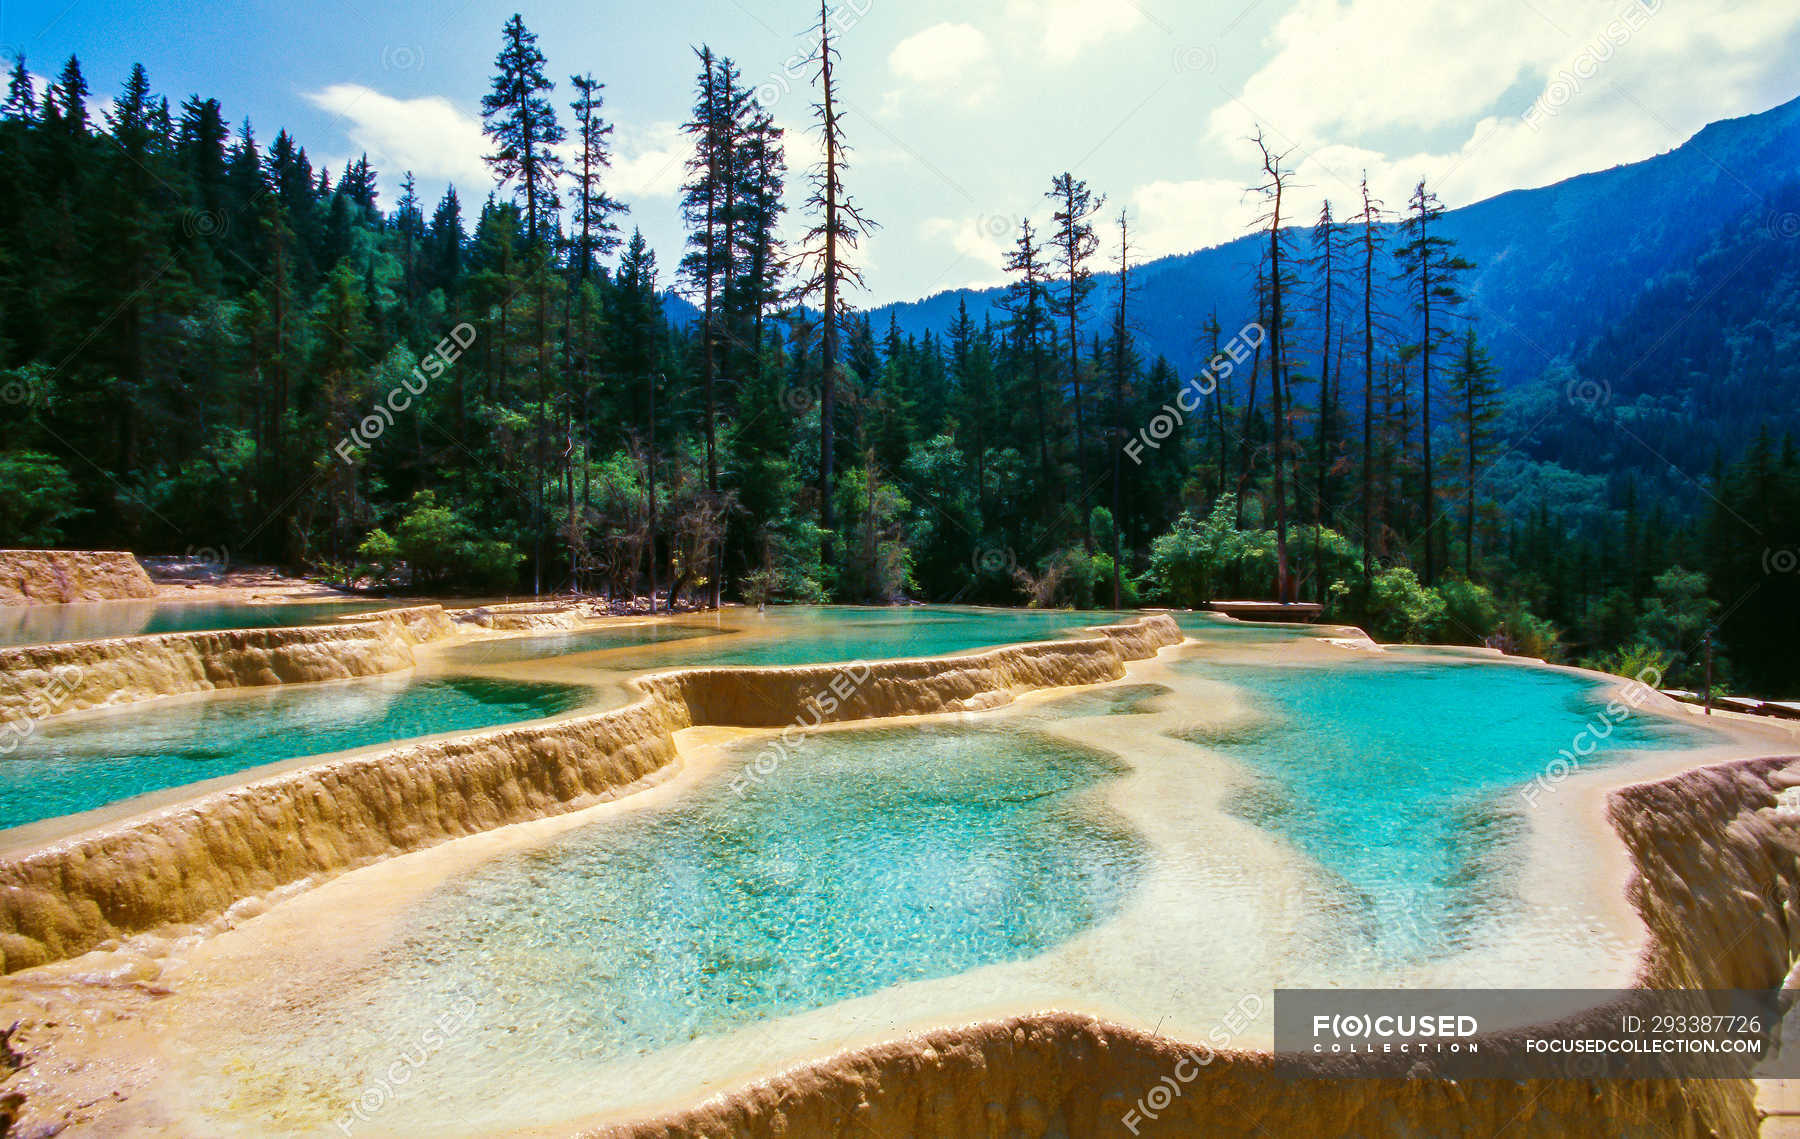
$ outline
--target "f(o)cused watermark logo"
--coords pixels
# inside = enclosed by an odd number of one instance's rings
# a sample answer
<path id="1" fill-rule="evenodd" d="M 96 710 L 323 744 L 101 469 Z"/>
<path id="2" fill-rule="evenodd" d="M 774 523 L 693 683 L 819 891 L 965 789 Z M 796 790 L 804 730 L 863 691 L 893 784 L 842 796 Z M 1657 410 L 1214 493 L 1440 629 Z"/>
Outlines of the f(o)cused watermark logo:
<path id="1" fill-rule="evenodd" d="M 1164 404 L 1122 449 L 1135 465 L 1143 466 L 1145 449 L 1158 450 L 1186 423 L 1186 417 L 1200 411 L 1201 400 L 1217 391 L 1219 384 L 1233 375 L 1237 367 L 1245 363 L 1266 338 L 1266 331 L 1260 323 L 1252 322 L 1239 331 L 1197 379 L 1183 384 L 1172 402 Z"/>
<path id="2" fill-rule="evenodd" d="M 1792 548 L 1772 548 L 1764 550 L 1762 561 L 1764 572 L 1769 575 L 1784 575 L 1800 573 L 1800 549 Z"/>
<path id="3" fill-rule="evenodd" d="M 1173 57 L 1173 68 L 1178 73 L 1210 73 L 1216 70 L 1219 55 L 1214 45 L 1190 45 L 1175 49 Z"/>
<path id="4" fill-rule="evenodd" d="M 229 217 L 224 211 L 216 210 L 189 209 L 182 215 L 181 228 L 186 236 L 205 239 L 224 236 L 229 228 Z"/>
<path id="5" fill-rule="evenodd" d="M 812 389 L 802 385 L 794 385 L 785 389 L 782 395 L 782 403 L 791 413 L 802 416 L 808 414 L 818 402 L 817 393 Z"/>
<path id="6" fill-rule="evenodd" d="M 1542 795 L 1554 792 L 1581 769 L 1584 760 L 1596 754 L 1618 725 L 1628 720 L 1661 685 L 1663 678 L 1661 670 L 1654 665 L 1640 671 L 1622 694 L 1610 700 L 1603 710 L 1578 732 L 1568 748 L 1561 749 L 1542 771 L 1520 789 L 1519 794 L 1531 807 L 1539 806 Z"/>
<path id="7" fill-rule="evenodd" d="M 979 574 L 1010 574 L 1018 569 L 1017 555 L 1010 547 L 994 546 L 981 546 L 972 553 L 971 562 L 972 568 Z"/>
<path id="8" fill-rule="evenodd" d="M 811 734 L 853 698 L 872 673 L 869 664 L 858 662 L 841 669 L 825 687 L 805 699 L 802 712 L 747 764 L 731 782 L 731 790 L 742 799 L 751 788 L 761 784 L 805 745 Z"/>
<path id="9" fill-rule="evenodd" d="M 410 44 L 384 46 L 381 55 L 381 66 L 384 71 L 417 71 L 425 68 L 426 54 L 422 45 Z"/>
<path id="10" fill-rule="evenodd" d="M 404 1052 L 371 1082 L 363 1088 L 352 1102 L 348 1115 L 335 1124 L 344 1135 L 351 1136 L 357 1124 L 369 1122 L 396 1097 L 397 1089 L 407 1084 L 415 1073 L 462 1032 L 476 1011 L 476 1001 L 471 997 L 464 997 L 457 1005 L 440 1016 L 421 1032 L 416 1048 Z"/>
<path id="11" fill-rule="evenodd" d="M 10 755 L 34 734 L 40 722 L 62 710 L 76 692 L 85 674 L 80 667 L 72 665 L 60 665 L 49 670 L 49 680 L 27 698 L 22 708 L 15 710 L 0 727 L 0 755 Z"/>
<path id="12" fill-rule="evenodd" d="M 423 395 L 433 380 L 440 378 L 474 343 L 476 336 L 473 326 L 465 322 L 454 327 L 413 369 L 410 375 L 389 391 L 361 421 L 333 449 L 346 465 L 354 465 L 356 450 L 369 448 L 395 421 L 395 415 L 410 409 L 414 397 Z"/>
<path id="13" fill-rule="evenodd" d="M 1588 411 L 1594 411 L 1609 404 L 1612 398 L 1612 391 L 1610 382 L 1588 378 L 1577 378 L 1569 380 L 1564 389 L 1565 399 L 1572 405 Z"/>
<path id="14" fill-rule="evenodd" d="M 975 223 L 977 232 L 981 237 L 993 240 L 1006 239 L 1019 230 L 1023 220 L 1015 216 L 988 214 L 977 218 Z"/>
<path id="15" fill-rule="evenodd" d="M 0 382 L 0 405 L 16 407 L 26 407 L 36 402 L 37 393 L 34 387 L 21 377 L 15 376 Z"/>
<path id="16" fill-rule="evenodd" d="M 1522 120 L 1532 131 L 1538 131 L 1544 121 L 1555 116 L 1583 92 L 1587 83 L 1599 74 L 1602 67 L 1662 8 L 1663 0 L 1631 0 L 1576 56 L 1568 65 L 1558 70 L 1544 90 L 1522 116 Z"/>
<path id="17" fill-rule="evenodd" d="M 1207 1042 L 1186 1050 L 1171 1071 L 1145 1092 L 1121 1118 L 1122 1125 L 1135 1137 L 1145 1123 L 1157 1121 L 1217 1057 L 1218 1051 L 1228 1048 L 1233 1040 L 1246 1029 L 1263 1010 L 1264 1003 L 1260 995 L 1248 994 L 1241 998 L 1207 1034 Z"/>
<path id="18" fill-rule="evenodd" d="M 788 94 L 796 83 L 806 84 L 811 81 L 806 69 L 815 61 L 811 51 L 800 51 L 791 55 L 755 88 L 751 98 L 765 111 L 772 111 L 782 98 Z M 828 10 L 827 21 L 840 34 L 849 32 L 872 8 L 874 0 L 844 0 Z"/>

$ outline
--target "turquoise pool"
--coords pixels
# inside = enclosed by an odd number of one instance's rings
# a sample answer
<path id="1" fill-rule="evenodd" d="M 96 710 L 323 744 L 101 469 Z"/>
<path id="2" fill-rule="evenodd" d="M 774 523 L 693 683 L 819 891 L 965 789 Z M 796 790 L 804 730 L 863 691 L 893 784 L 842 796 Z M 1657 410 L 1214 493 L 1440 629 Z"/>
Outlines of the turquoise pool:
<path id="1" fill-rule="evenodd" d="M 386 678 L 320 686 L 297 687 L 222 698 L 140 707 L 118 714 L 42 726 L 11 754 L 0 758 L 0 829 L 92 809 L 140 795 L 226 775 L 265 764 L 444 732 L 479 729 L 559 714 L 580 706 L 591 694 L 582 686 L 466 678 L 440 679 Z"/>
<path id="2" fill-rule="evenodd" d="M 1209 641 L 1250 642 L 1273 642 L 1334 636 L 1339 626 L 1327 624 L 1264 623 L 1234 620 L 1204 612 L 1178 612 L 1171 615 L 1186 636 Z"/>
<path id="3" fill-rule="evenodd" d="M 0 646 L 58 642 L 158 633 L 263 628 L 329 623 L 346 616 L 414 603 L 349 599 L 341 601 L 262 604 L 165 601 L 124 601 L 54 605 L 0 607 Z"/>
<path id="4" fill-rule="evenodd" d="M 740 796 L 731 778 L 755 754 L 747 749 L 678 803 L 581 829 L 530 853 L 502 858 L 442 888 L 415 908 L 391 960 L 430 964 L 396 969 L 375 993 L 347 995 L 387 1027 L 474 999 L 474 1031 L 449 1046 L 488 1066 L 511 1063 L 529 1081 L 531 1054 L 602 1063 L 916 981 L 1033 955 L 1109 918 L 1132 889 L 1145 857 L 1137 839 L 1086 793 L 1124 770 L 1115 759 L 1028 733 L 927 728 L 832 734 Z"/>
<path id="5" fill-rule="evenodd" d="M 1247 689 L 1262 719 L 1244 729 L 1221 732 L 1201 728 L 1189 738 L 1241 761 L 1252 779 L 1230 802 L 1231 811 L 1286 838 L 1346 890 L 1366 941 L 1401 959 L 1418 960 L 1467 947 L 1481 920 L 1497 910 L 1494 892 L 1505 892 L 1507 848 L 1523 834 L 1527 812 L 1557 794 L 1566 751 L 1586 770 L 1636 751 L 1700 747 L 1715 740 L 1709 731 L 1642 712 L 1608 716 L 1609 683 L 1573 674 L 1517 665 L 1350 657 L 1333 666 L 1220 666 L 1183 661 L 1175 669 Z M 1592 754 L 1577 756 L 1577 738 L 1592 742 Z M 1542 777 L 1541 789 L 1530 798 L 1521 792 Z"/>
<path id="6" fill-rule="evenodd" d="M 667 623 L 648 623 L 620 628 L 604 628 L 586 631 L 565 631 L 506 638 L 458 646 L 447 651 L 443 659 L 465 665 L 512 663 L 725 635 L 731 631 L 704 626 Z"/>
<path id="7" fill-rule="evenodd" d="M 763 615 L 741 610 L 722 616 L 712 631 L 734 631 L 739 635 L 652 653 L 622 652 L 605 660 L 606 668 L 623 670 L 685 666 L 782 666 L 942 655 L 1013 643 L 1053 639 L 1087 627 L 1117 622 L 1128 614 L 1055 610 L 1013 610 L 918 606 L 885 608 L 799 607 L 772 609 Z"/>

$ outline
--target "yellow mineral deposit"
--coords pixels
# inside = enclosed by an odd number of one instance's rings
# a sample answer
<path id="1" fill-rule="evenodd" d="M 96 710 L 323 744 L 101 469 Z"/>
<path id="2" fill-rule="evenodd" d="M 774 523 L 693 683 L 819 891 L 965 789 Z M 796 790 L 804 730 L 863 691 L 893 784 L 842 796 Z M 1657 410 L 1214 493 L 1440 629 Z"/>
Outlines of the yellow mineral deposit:
<path id="1" fill-rule="evenodd" d="M 0 865 L 0 956 L 9 977 L 6 1015 L 19 1015 L 43 1065 L 26 1085 L 32 1119 L 81 1118 L 97 1127 L 182 1133 L 183 1123 L 160 1106 L 134 1050 L 154 996 L 131 972 L 154 978 L 157 966 L 116 966 L 105 983 L 81 989 L 83 961 L 118 959 L 138 937 L 207 939 L 300 889 L 317 898 L 351 882 L 345 872 L 379 863 L 399 874 L 408 854 L 468 836 L 476 847 L 602 804 L 683 792 L 676 771 L 695 729 L 772 729 L 806 716 L 836 724 L 903 716 L 948 716 L 1040 699 L 1045 690 L 1117 682 L 1183 638 L 1168 615 L 1152 615 L 1073 638 L 950 657 L 857 664 L 857 678 L 825 705 L 845 666 L 673 670 L 639 678 L 627 707 L 351 754 L 216 791 L 8 857 Z M 622 1122 L 600 1102 L 559 1105 L 568 1132 L 623 1138 L 710 1134 L 759 1137 L 882 1134 L 959 1137 L 1118 1135 L 1135 1099 L 1193 1056 L 1193 1047 L 1090 1009 L 1057 1008 L 916 1030 L 704 1090 Z M 1634 979 L 1646 987 L 1770 988 L 1781 985 L 1800 947 L 1800 840 L 1775 795 L 1800 778 L 1787 759 L 1753 759 L 1659 772 L 1651 781 L 1610 787 L 1603 773 L 1580 776 L 1560 805 L 1567 817 L 1606 815 L 1538 840 L 1601 850 L 1602 878 L 1642 950 Z M 1456 1134 L 1754 1136 L 1758 1127 L 1749 1081 L 1339 1082 L 1278 1080 L 1265 1050 L 1223 1051 L 1153 1118 L 1133 1121 L 1138 1135 L 1237 1134 L 1253 1118 L 1260 1134 Z M 368 675 L 410 665 L 412 646 L 450 633 L 450 618 L 434 606 L 325 629 L 132 638 L 0 655 L 0 701 L 62 663 L 96 677 L 80 705 L 215 688 Z M 554 611 L 489 610 L 487 629 L 561 628 Z M 439 864 L 406 871 L 421 880 L 452 872 L 462 842 L 426 856 Z M 116 1025 L 74 1038 L 53 1026 L 72 1016 Z M 1242 712 L 1222 699 L 1217 729 Z M 1197 800 L 1182 808 L 1211 817 L 1218 805 Z M 1307 653 L 1351 655 L 1314 640 Z"/>
<path id="2" fill-rule="evenodd" d="M 159 592 L 135 557 L 126 551 L 0 550 L 0 605 L 55 604 L 155 597 Z"/>

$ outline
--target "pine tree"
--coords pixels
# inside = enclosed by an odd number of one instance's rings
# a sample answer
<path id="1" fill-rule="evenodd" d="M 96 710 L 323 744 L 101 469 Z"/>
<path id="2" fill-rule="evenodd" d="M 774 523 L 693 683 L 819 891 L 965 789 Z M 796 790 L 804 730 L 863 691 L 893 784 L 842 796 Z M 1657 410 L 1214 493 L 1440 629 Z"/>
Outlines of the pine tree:
<path id="1" fill-rule="evenodd" d="M 46 96 L 46 125 L 71 138 L 87 138 L 89 122 L 86 101 L 90 89 L 82 73 L 78 57 L 71 55 Z"/>
<path id="2" fill-rule="evenodd" d="M 523 198 L 526 239 L 534 248 L 543 241 L 559 202 L 556 186 L 564 168 L 555 148 L 565 140 L 565 131 L 557 121 L 553 106 L 546 96 L 555 87 L 545 74 L 546 59 L 536 45 L 537 37 L 524 26 L 521 17 L 515 13 L 502 28 L 503 47 L 495 59 L 496 71 L 489 94 L 482 99 L 483 130 L 497 149 L 484 158 L 502 189 L 512 183 Z"/>
<path id="3" fill-rule="evenodd" d="M 604 98 L 601 93 L 605 85 L 597 82 L 591 74 L 570 76 L 578 97 L 570 104 L 575 116 L 576 135 L 579 148 L 574 175 L 576 202 L 571 227 L 575 240 L 574 262 L 577 282 L 585 282 L 591 273 L 593 257 L 611 254 L 620 244 L 619 228 L 613 216 L 626 212 L 627 207 L 606 193 L 604 181 L 612 162 L 611 137 L 615 127 L 603 117 Z"/>
<path id="4" fill-rule="evenodd" d="M 1420 321 L 1419 339 L 1422 458 L 1423 584 L 1434 585 L 1439 563 L 1437 558 L 1435 470 L 1432 449 L 1432 396 L 1435 377 L 1434 354 L 1450 335 L 1449 318 L 1464 300 L 1457 280 L 1474 265 L 1454 253 L 1454 241 L 1435 232 L 1445 207 L 1422 180 L 1415 188 L 1401 230 L 1402 243 L 1396 251 L 1411 296 L 1413 309 Z"/>
<path id="5" fill-rule="evenodd" d="M 1375 363 L 1376 316 L 1375 307 L 1375 267 L 1383 249 L 1384 230 L 1382 204 L 1372 196 L 1365 171 L 1360 186 L 1362 209 L 1355 220 L 1359 228 L 1357 243 L 1361 254 L 1361 296 L 1363 343 L 1363 436 L 1361 461 L 1362 551 L 1362 582 L 1361 605 L 1363 613 L 1368 612 L 1372 590 L 1375 493 L 1374 489 Z"/>
<path id="6" fill-rule="evenodd" d="M 1451 391 L 1457 402 L 1459 427 L 1464 441 L 1465 459 L 1463 474 L 1465 495 L 1464 512 L 1465 577 L 1473 581 L 1476 561 L 1476 498 L 1479 466 L 1493 454 L 1495 426 L 1501 414 L 1498 372 L 1486 349 L 1479 344 L 1475 329 L 1471 326 L 1465 332 L 1460 352 L 1451 379 Z"/>
<path id="7" fill-rule="evenodd" d="M 1271 384 L 1272 459 L 1274 476 L 1273 494 L 1276 513 L 1276 599 L 1283 603 L 1294 601 L 1287 551 L 1288 511 L 1286 484 L 1288 425 L 1285 341 L 1288 318 L 1285 306 L 1291 280 L 1293 258 L 1282 230 L 1284 199 L 1291 172 L 1284 165 L 1286 154 L 1272 151 L 1260 131 L 1254 141 L 1260 151 L 1265 181 L 1254 189 L 1264 197 L 1265 211 L 1257 223 L 1267 235 L 1265 258 L 1270 320 L 1267 337 Z"/>
<path id="8" fill-rule="evenodd" d="M 1331 501 L 1332 434 L 1338 397 L 1333 378 L 1341 388 L 1342 376 L 1333 372 L 1333 347 L 1341 358 L 1343 348 L 1337 322 L 1342 318 L 1338 311 L 1339 273 L 1344 268 L 1346 227 L 1335 219 L 1330 201 L 1326 199 L 1313 229 L 1311 266 L 1315 282 L 1315 310 L 1320 317 L 1321 339 L 1318 402 L 1318 413 L 1314 429 L 1315 458 L 1317 482 L 1313 518 L 1313 574 L 1316 602 L 1325 603 L 1327 583 L 1320 569 L 1323 528 L 1333 523 Z"/>
<path id="9" fill-rule="evenodd" d="M 701 307 L 701 360 L 707 488 L 710 493 L 718 493 L 717 427 L 717 388 L 721 298 L 733 274 L 735 255 L 733 236 L 735 193 L 733 162 L 745 97 L 738 87 L 736 70 L 704 45 L 695 52 L 702 64 L 693 116 L 682 130 L 693 139 L 693 153 L 688 162 L 689 180 L 683 190 L 682 213 L 689 230 L 688 251 L 679 270 Z"/>
<path id="10" fill-rule="evenodd" d="M 819 483 L 823 562 L 828 570 L 834 565 L 834 491 L 836 394 L 840 365 L 840 323 L 847 310 L 847 291 L 865 287 L 861 274 L 845 254 L 856 250 L 861 237 L 871 233 L 876 224 L 865 217 L 843 186 L 849 151 L 843 140 L 842 121 L 834 87 L 839 54 L 831 39 L 831 14 L 826 0 L 820 0 L 818 44 L 810 58 L 821 95 L 814 108 L 822 143 L 822 159 L 809 173 L 810 189 L 806 205 L 815 222 L 806 233 L 799 263 L 803 276 L 800 296 L 821 298 L 821 370 Z"/>
<path id="11" fill-rule="evenodd" d="M 545 73 L 546 59 L 536 45 L 536 37 L 515 13 L 504 26 L 491 92 L 482 101 L 484 131 L 497 147 L 485 160 L 502 188 L 515 183 L 517 194 L 524 197 L 524 225 L 536 290 L 537 393 L 534 430 L 533 559 L 534 595 L 542 592 L 542 537 L 545 467 L 545 418 L 548 403 L 549 349 L 547 332 L 549 239 L 554 230 L 554 214 L 560 204 L 556 183 L 565 170 L 555 148 L 566 136 L 546 95 L 555 88 Z"/>
<path id="12" fill-rule="evenodd" d="M 1057 482 L 1052 464 L 1049 442 L 1050 404 L 1044 381 L 1044 336 L 1055 337 L 1048 301 L 1046 266 L 1030 220 L 1021 219 L 1019 235 L 1005 262 L 1004 269 L 1018 278 L 1009 285 L 1000 305 L 1008 313 L 1019 356 L 1023 356 L 1030 380 L 1029 404 L 1034 410 L 1040 484 L 1037 490 L 1045 498 L 1039 512 L 1046 519 Z"/>
<path id="13" fill-rule="evenodd" d="M 1088 298 L 1094 286 L 1090 262 L 1100 245 L 1091 221 L 1105 205 L 1105 195 L 1094 195 L 1084 182 L 1067 172 L 1056 176 L 1046 197 L 1055 203 L 1051 241 L 1062 276 L 1062 295 L 1051 303 L 1063 322 L 1068 346 L 1068 382 L 1072 395 L 1075 419 L 1077 494 L 1074 505 L 1082 521 L 1084 544 L 1091 549 L 1092 537 L 1087 528 L 1088 477 L 1079 331 Z"/>
<path id="14" fill-rule="evenodd" d="M 1126 211 L 1119 213 L 1118 280 L 1118 305 L 1113 323 L 1111 352 L 1114 422 L 1113 426 L 1112 503 L 1112 609 L 1122 609 L 1121 567 L 1122 559 L 1121 533 L 1125 524 L 1123 489 L 1123 458 L 1126 435 L 1125 412 L 1125 393 L 1126 375 L 1131 366 L 1128 307 L 1131 291 L 1129 226 Z"/>
<path id="15" fill-rule="evenodd" d="M 38 119 L 38 100 L 32 80 L 26 65 L 26 57 L 22 52 L 13 55 L 13 65 L 9 72 L 7 95 L 4 105 L 0 107 L 0 117 L 16 122 L 33 123 Z"/>

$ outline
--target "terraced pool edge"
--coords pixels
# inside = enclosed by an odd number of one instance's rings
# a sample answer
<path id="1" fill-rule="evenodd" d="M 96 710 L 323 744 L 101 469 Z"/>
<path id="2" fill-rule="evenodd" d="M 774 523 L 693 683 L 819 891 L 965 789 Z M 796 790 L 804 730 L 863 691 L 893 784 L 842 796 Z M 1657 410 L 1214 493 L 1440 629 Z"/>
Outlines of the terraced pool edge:
<path id="1" fill-rule="evenodd" d="M 1125 624 L 1095 627 L 1091 637 L 1025 644 L 938 658 L 784 668 L 673 670 L 636 679 L 642 698 L 621 709 L 392 747 L 297 769 L 210 794 L 18 855 L 0 864 L 0 973 L 74 957 L 105 942 L 176 924 L 201 924 L 218 918 L 243 899 L 496 827 L 581 809 L 656 774 L 675 760 L 674 732 L 694 725 L 764 727 L 797 719 L 837 722 L 995 707 L 1023 690 L 1103 683 L 1123 677 L 1125 661 L 1146 659 L 1184 639 L 1172 617 L 1155 613 Z"/>
<path id="2" fill-rule="evenodd" d="M 442 606 L 432 605 L 385 611 L 374 617 L 325 626 L 166 633 L 61 643 L 0 648 L 0 722 L 18 718 L 30 723 L 65 713 L 209 691 L 369 677 L 401 671 L 416 665 L 412 647 L 450 635 L 454 626 Z"/>
<path id="3" fill-rule="evenodd" d="M 1080 1014 L 1055 1011 L 926 1032 L 806 1064 L 670 1114 L 581 1132 L 592 1139 L 661 1139 L 692 1134 L 728 1134 L 753 1139 L 798 1135 L 913 1134 L 984 1139 L 992 1134 L 1186 1136 L 1242 1131 L 1276 1135 L 1433 1134 L 1651 1134 L 1674 1137 L 1754 1137 L 1759 1123 L 1750 1080 L 1295 1080 L 1277 1076 L 1268 1052 L 1212 1050 Z M 1800 825 L 1778 813 L 1776 793 L 1800 782 L 1800 758 L 1778 757 L 1721 763 L 1615 789 L 1608 796 L 1608 820 L 1626 847 L 1635 870 L 1628 894 L 1650 934 L 1636 982 L 1638 988 L 1769 989 L 1781 987 L 1800 945 Z M 1178 1087 L 1150 1100 L 1158 1109 L 1123 1120 L 1153 1088 Z"/>

